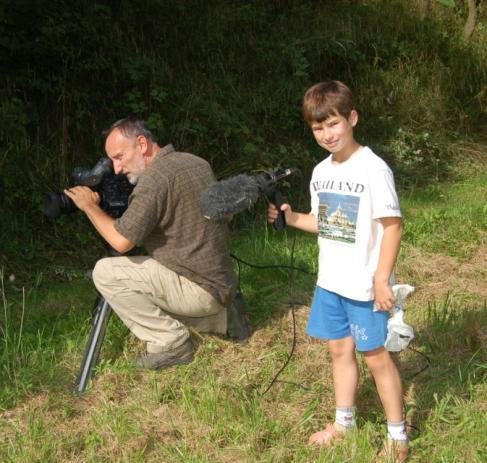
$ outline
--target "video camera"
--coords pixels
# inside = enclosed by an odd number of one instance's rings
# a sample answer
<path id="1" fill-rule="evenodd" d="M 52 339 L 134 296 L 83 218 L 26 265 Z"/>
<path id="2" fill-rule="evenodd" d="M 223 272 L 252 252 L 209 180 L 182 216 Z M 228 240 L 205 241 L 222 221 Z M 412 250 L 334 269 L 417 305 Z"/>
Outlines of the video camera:
<path id="1" fill-rule="evenodd" d="M 112 162 L 109 158 L 105 157 L 100 159 L 92 169 L 86 169 L 78 167 L 74 168 L 70 178 L 70 186 L 87 186 L 100 195 L 100 207 L 109 215 L 114 218 L 119 218 L 127 208 L 128 204 L 128 198 L 134 187 L 123 174 L 115 175 Z M 62 192 L 45 192 L 43 195 L 43 214 L 52 219 L 56 219 L 62 214 L 72 213 L 78 210 L 75 204 L 67 195 Z"/>

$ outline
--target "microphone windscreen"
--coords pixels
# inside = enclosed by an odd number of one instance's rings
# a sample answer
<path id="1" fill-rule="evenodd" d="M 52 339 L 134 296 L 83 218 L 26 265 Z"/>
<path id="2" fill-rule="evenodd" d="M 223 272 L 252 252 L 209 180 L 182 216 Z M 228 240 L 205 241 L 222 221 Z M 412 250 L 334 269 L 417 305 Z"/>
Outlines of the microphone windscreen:
<path id="1" fill-rule="evenodd" d="M 218 221 L 223 219 L 228 215 L 232 215 L 243 211 L 249 208 L 252 204 L 256 202 L 259 196 L 259 186 L 257 181 L 252 177 L 242 174 L 231 178 L 214 183 L 207 188 L 201 195 L 201 209 L 204 216 L 209 219 Z"/>

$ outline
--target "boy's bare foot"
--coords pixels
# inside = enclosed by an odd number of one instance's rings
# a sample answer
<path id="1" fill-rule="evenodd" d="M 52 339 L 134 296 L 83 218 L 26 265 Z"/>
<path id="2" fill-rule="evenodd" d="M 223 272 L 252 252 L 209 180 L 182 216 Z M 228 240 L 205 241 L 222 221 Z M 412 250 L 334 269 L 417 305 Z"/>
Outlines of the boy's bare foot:
<path id="1" fill-rule="evenodd" d="M 336 441 L 340 441 L 344 439 L 347 429 L 343 426 L 337 423 L 328 423 L 323 431 L 319 431 L 315 433 L 310 436 L 308 444 L 313 445 L 321 445 L 330 446 Z"/>
<path id="2" fill-rule="evenodd" d="M 379 454 L 376 463 L 402 463 L 406 461 L 408 457 L 409 453 L 409 445 L 408 441 L 397 441 L 389 439 L 386 442 L 384 447 Z"/>

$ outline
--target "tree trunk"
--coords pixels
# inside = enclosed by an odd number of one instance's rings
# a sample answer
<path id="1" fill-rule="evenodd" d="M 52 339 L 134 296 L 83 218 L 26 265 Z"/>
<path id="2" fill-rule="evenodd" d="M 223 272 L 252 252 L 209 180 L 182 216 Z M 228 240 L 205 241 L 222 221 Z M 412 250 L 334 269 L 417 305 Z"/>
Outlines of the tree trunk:
<path id="1" fill-rule="evenodd" d="M 430 0 L 423 0 L 422 4 L 421 19 L 421 20 L 425 20 L 429 15 L 430 5 Z"/>
<path id="2" fill-rule="evenodd" d="M 477 11 L 476 0 L 467 0 L 469 14 L 466 22 L 464 27 L 463 36 L 464 40 L 467 41 L 469 40 L 474 30 L 476 24 L 477 16 Z"/>

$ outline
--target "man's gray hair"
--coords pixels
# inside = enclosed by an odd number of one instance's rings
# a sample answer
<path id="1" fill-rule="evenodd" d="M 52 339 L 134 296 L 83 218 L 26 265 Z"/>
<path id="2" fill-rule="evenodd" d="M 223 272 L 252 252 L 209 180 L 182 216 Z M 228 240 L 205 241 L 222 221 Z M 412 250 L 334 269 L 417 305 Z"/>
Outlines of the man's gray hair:
<path id="1" fill-rule="evenodd" d="M 117 121 L 107 130 L 104 133 L 105 139 L 116 129 L 120 130 L 123 135 L 128 138 L 133 139 L 140 135 L 142 135 L 151 141 L 157 144 L 157 139 L 153 134 L 147 127 L 144 121 L 128 117 L 129 118 L 124 118 Z"/>

